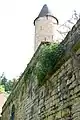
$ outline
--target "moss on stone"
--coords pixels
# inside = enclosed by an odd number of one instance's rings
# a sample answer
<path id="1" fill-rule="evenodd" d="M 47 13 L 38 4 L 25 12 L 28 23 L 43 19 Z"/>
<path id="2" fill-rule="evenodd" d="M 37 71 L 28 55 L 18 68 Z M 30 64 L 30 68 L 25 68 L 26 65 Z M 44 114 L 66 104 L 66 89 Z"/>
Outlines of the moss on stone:
<path id="1" fill-rule="evenodd" d="M 73 46 L 72 50 L 75 52 L 80 48 L 80 41 L 79 41 Z"/>

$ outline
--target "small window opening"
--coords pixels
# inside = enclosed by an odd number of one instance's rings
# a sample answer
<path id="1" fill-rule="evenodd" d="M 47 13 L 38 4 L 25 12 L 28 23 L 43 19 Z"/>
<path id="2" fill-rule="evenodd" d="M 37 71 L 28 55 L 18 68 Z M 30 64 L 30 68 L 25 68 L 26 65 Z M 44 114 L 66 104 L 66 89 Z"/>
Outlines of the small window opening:
<path id="1" fill-rule="evenodd" d="M 47 21 L 48 19 L 48 15 L 46 15 Z"/>
<path id="2" fill-rule="evenodd" d="M 45 36 L 45 40 L 46 42 L 46 38 Z"/>
<path id="3" fill-rule="evenodd" d="M 14 120 L 15 116 L 15 105 L 12 105 L 11 115 L 11 119 L 9 120 Z"/>

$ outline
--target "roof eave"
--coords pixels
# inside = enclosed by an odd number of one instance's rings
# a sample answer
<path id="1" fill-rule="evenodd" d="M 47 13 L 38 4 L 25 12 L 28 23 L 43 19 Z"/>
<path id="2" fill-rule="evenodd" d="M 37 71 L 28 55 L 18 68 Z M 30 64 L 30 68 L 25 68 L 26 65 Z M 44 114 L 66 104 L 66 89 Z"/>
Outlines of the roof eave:
<path id="1" fill-rule="evenodd" d="M 59 23 L 59 22 L 57 18 L 52 15 L 46 15 L 46 17 L 49 16 L 54 18 L 55 19 L 56 19 L 58 25 Z M 34 25 L 35 27 L 35 23 L 38 18 L 41 18 L 38 16 L 34 21 Z M 42 15 L 42 17 L 43 17 L 43 16 Z"/>

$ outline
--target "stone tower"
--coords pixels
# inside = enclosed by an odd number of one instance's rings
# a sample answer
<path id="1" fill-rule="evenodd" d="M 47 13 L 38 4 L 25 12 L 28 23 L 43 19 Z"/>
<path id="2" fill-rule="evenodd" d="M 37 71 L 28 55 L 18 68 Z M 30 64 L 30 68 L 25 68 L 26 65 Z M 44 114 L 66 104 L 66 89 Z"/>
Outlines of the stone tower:
<path id="1" fill-rule="evenodd" d="M 45 4 L 42 9 L 38 16 L 34 21 L 35 29 L 35 39 L 34 48 L 35 52 L 36 50 L 40 44 L 40 43 L 45 41 L 46 42 L 56 42 L 54 41 L 55 39 L 55 31 L 58 24 L 58 19 L 52 15 L 48 8 L 46 4 Z"/>

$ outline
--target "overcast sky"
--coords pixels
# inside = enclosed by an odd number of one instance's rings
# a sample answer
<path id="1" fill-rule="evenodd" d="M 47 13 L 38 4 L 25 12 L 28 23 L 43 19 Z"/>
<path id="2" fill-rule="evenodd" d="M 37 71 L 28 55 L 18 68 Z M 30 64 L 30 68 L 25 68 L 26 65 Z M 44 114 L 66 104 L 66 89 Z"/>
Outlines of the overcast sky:
<path id="1" fill-rule="evenodd" d="M 62 23 L 66 21 L 67 19 L 71 17 L 73 10 L 75 10 L 78 12 L 80 12 L 80 4 L 79 0 L 0 0 L 0 75 L 3 71 L 4 72 L 7 78 L 10 79 L 14 78 L 18 76 L 23 72 L 27 65 L 33 55 L 34 51 L 34 27 L 33 22 L 34 20 L 38 15 L 43 5 L 46 3 L 51 11 L 52 11 L 53 15 L 57 17 L 60 23 Z"/>

